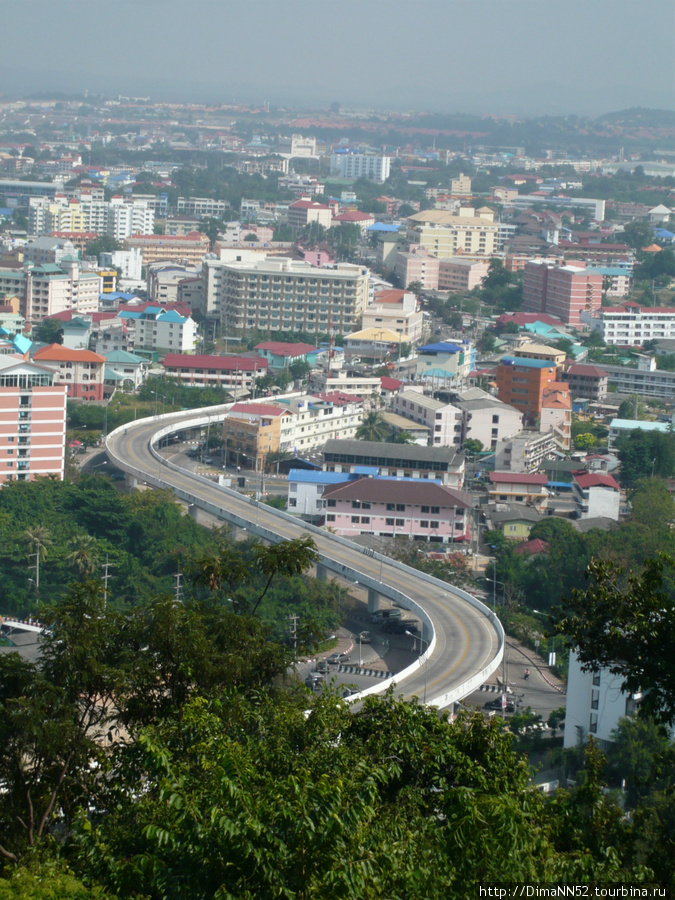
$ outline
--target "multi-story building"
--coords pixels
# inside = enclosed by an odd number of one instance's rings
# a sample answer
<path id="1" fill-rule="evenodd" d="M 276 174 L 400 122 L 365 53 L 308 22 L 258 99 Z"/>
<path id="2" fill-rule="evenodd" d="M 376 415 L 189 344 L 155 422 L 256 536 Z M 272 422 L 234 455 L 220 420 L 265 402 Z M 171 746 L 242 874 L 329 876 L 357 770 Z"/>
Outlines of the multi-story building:
<path id="1" fill-rule="evenodd" d="M 109 204 L 107 222 L 106 233 L 116 240 L 121 241 L 132 235 L 152 235 L 154 229 L 155 213 L 144 201 L 134 200 L 124 200 L 120 198 L 113 198 Z"/>
<path id="2" fill-rule="evenodd" d="M 380 183 L 384 182 L 389 178 L 391 162 L 389 157 L 370 154 L 360 153 L 345 149 L 336 151 L 331 155 L 330 168 L 332 174 L 345 179 L 357 180 L 363 178 Z"/>
<path id="3" fill-rule="evenodd" d="M 69 239 L 41 236 L 25 244 L 23 248 L 23 260 L 24 264 L 40 265 L 45 264 L 54 264 L 59 265 L 64 258 L 77 257 L 78 251 L 73 242 Z"/>
<path id="4" fill-rule="evenodd" d="M 94 272 L 81 271 L 77 260 L 65 256 L 59 265 L 49 263 L 32 267 L 28 265 L 21 269 L 0 269 L 0 294 L 17 295 L 20 299 L 20 309 L 26 320 L 32 324 L 37 324 L 47 317 L 65 310 L 72 309 L 79 313 L 87 314 L 97 310 L 102 279 Z"/>
<path id="5" fill-rule="evenodd" d="M 178 236 L 154 235 L 134 235 L 125 239 L 123 245 L 125 250 L 137 249 L 141 251 L 144 266 L 157 262 L 171 261 L 191 266 L 197 265 L 209 251 L 209 239 L 205 234 L 194 232 L 187 235 Z"/>
<path id="6" fill-rule="evenodd" d="M 572 494 L 577 506 L 577 514 L 579 518 L 607 518 L 618 521 L 620 510 L 620 487 L 613 477 L 609 474 L 597 472 L 591 473 L 585 470 L 581 470 L 573 473 L 572 480 Z"/>
<path id="7" fill-rule="evenodd" d="M 476 216 L 473 209 L 459 209 L 459 216 L 443 210 L 432 209 L 414 214 L 408 220 L 407 239 L 412 247 L 417 246 L 423 247 L 431 254 L 439 258 L 452 257 L 465 254 L 484 259 L 495 254 L 498 227 L 494 222 L 494 215 L 491 210 L 481 211 L 481 215 Z"/>
<path id="8" fill-rule="evenodd" d="M 608 451 L 616 451 L 618 442 L 621 437 L 628 435 L 633 431 L 638 430 L 656 432 L 664 434 L 669 434 L 675 432 L 675 413 L 671 422 L 658 422 L 643 420 L 632 420 L 615 418 L 611 420 L 609 428 L 608 445 Z M 675 394 L 671 394 L 671 399 Z"/>
<path id="9" fill-rule="evenodd" d="M 100 401 L 104 400 L 104 369 L 106 361 L 105 357 L 91 351 L 82 349 L 71 349 L 59 344 L 52 344 L 37 349 L 33 355 L 33 361 L 54 372 L 54 384 L 64 384 L 69 398 L 87 400 Z"/>
<path id="10" fill-rule="evenodd" d="M 468 339 L 456 342 L 446 341 L 424 345 L 418 348 L 415 364 L 415 378 L 439 387 L 461 389 L 465 386 L 470 372 L 474 369 L 476 360 L 476 352 L 475 347 Z"/>
<path id="11" fill-rule="evenodd" d="M 67 393 L 65 385 L 56 383 L 54 373 L 51 369 L 14 355 L 0 355 L 0 485 L 14 480 L 23 481 L 33 480 L 37 477 L 51 475 L 62 480 L 64 473 Z"/>
<path id="12" fill-rule="evenodd" d="M 163 366 L 167 377 L 179 379 L 181 383 L 201 387 L 223 387 L 231 391 L 236 398 L 238 392 L 240 397 L 250 393 L 255 393 L 255 382 L 267 372 L 268 364 L 266 359 L 238 356 L 200 355 L 187 355 L 176 353 L 169 353 L 164 357 Z"/>
<path id="13" fill-rule="evenodd" d="M 402 391 L 393 398 L 392 403 L 393 412 L 417 423 L 427 426 L 430 430 L 430 440 L 433 445 L 448 446 L 459 446 L 462 441 L 462 411 L 454 405 L 443 402 L 415 391 Z"/>
<path id="14" fill-rule="evenodd" d="M 524 503 L 539 511 L 543 510 L 547 507 L 549 494 L 547 489 L 548 477 L 542 474 L 530 473 L 518 473 L 507 471 L 494 471 L 489 473 L 489 484 L 487 489 L 489 502 L 497 504 Z"/>
<path id="15" fill-rule="evenodd" d="M 664 370 L 657 370 L 655 360 L 649 356 L 638 360 L 638 367 L 607 365 L 602 366 L 608 375 L 608 383 L 613 386 L 618 394 L 637 394 L 643 397 L 653 398 L 671 402 L 675 396 L 675 372 Z"/>
<path id="16" fill-rule="evenodd" d="M 99 263 L 103 266 L 118 268 L 121 270 L 120 278 L 124 280 L 128 280 L 140 282 L 142 277 L 142 271 L 143 263 L 141 250 L 137 248 L 133 249 L 100 253 Z"/>
<path id="17" fill-rule="evenodd" d="M 130 344 L 135 350 L 157 351 L 164 353 L 193 353 L 197 344 L 198 325 L 190 316 L 182 315 L 174 308 L 170 309 L 163 307 L 146 304 L 143 309 L 123 309 L 118 312 L 118 318 L 124 322 L 131 333 Z"/>
<path id="18" fill-rule="evenodd" d="M 340 392 L 364 398 L 376 397 L 380 395 L 382 386 L 380 377 L 376 376 L 370 377 L 352 374 L 348 370 L 336 369 L 330 369 L 330 371 L 313 371 L 309 377 L 309 386 L 311 390 L 323 393 Z"/>
<path id="19" fill-rule="evenodd" d="M 303 395 L 296 394 L 276 398 L 268 402 L 234 403 L 224 421 L 224 438 L 229 461 L 239 465 L 242 459 L 253 463 L 257 469 L 269 453 L 283 451 L 301 454 L 322 446 L 332 438 L 352 438 L 362 420 L 363 402 L 360 398 L 341 394 Z"/>
<path id="20" fill-rule="evenodd" d="M 541 433 L 552 432 L 557 451 L 565 452 L 571 450 L 572 445 L 571 434 L 572 412 L 569 384 L 561 382 L 552 382 L 543 389 L 539 429 Z"/>
<path id="21" fill-rule="evenodd" d="M 499 440 L 495 449 L 495 468 L 500 471 L 528 474 L 535 473 L 540 467 L 546 457 L 555 452 L 556 448 L 553 433 L 549 431 L 542 433 L 526 430 L 514 436 Z"/>
<path id="22" fill-rule="evenodd" d="M 630 347 L 642 346 L 647 341 L 669 339 L 675 339 L 675 307 L 643 307 L 633 302 L 628 302 L 624 306 L 600 308 L 590 319 L 593 328 L 598 331 L 607 344 Z"/>
<path id="23" fill-rule="evenodd" d="M 502 358 L 497 369 L 497 378 L 498 398 L 503 402 L 522 410 L 528 418 L 535 419 L 540 414 L 543 391 L 547 384 L 557 381 L 558 367 L 545 360 L 533 359 L 521 359 L 506 356 Z"/>
<path id="24" fill-rule="evenodd" d="M 564 371 L 564 377 L 569 386 L 573 396 L 586 398 L 597 401 L 603 400 L 607 395 L 609 377 L 607 371 L 603 368 L 588 364 L 571 363 Z"/>
<path id="25" fill-rule="evenodd" d="M 331 207 L 312 200 L 304 200 L 300 199 L 290 204 L 288 210 L 288 223 L 290 227 L 296 231 L 302 230 L 310 224 L 314 223 L 325 228 L 330 228 L 332 223 L 333 211 Z"/>
<path id="26" fill-rule="evenodd" d="M 440 480 L 442 484 L 455 488 L 461 488 L 464 481 L 465 467 L 465 458 L 450 446 L 421 447 L 417 445 L 398 445 L 378 442 L 351 440 L 329 440 L 323 448 L 323 471 L 356 473 L 360 472 L 364 466 L 372 468 L 374 474 L 404 478 Z"/>
<path id="27" fill-rule="evenodd" d="M 394 272 L 400 283 L 407 287 L 412 284 L 417 283 L 421 284 L 424 290 L 438 290 L 440 261 L 437 257 L 433 256 L 423 247 L 411 247 L 410 251 L 396 250 L 394 260 Z M 397 243 L 392 243 L 395 248 Z"/>
<path id="28" fill-rule="evenodd" d="M 362 329 L 375 328 L 383 328 L 399 334 L 406 342 L 415 343 L 422 338 L 423 322 L 423 314 L 418 308 L 418 302 L 415 294 L 399 290 L 382 290 L 374 294 L 373 301 L 365 308 L 361 322 Z"/>
<path id="29" fill-rule="evenodd" d="M 294 134 L 290 137 L 279 137 L 277 144 L 278 153 L 290 156 L 292 158 L 300 158 L 315 157 L 317 154 L 317 145 L 316 138 L 312 137 L 305 137 L 300 134 Z"/>
<path id="30" fill-rule="evenodd" d="M 566 353 L 556 348 L 545 345 L 532 342 L 528 342 L 514 350 L 514 356 L 518 359 L 526 359 L 539 360 L 547 362 L 554 367 L 560 367 L 565 361 L 566 357 Z"/>
<path id="31" fill-rule="evenodd" d="M 255 345 L 254 349 L 259 356 L 263 358 L 272 369 L 287 369 L 295 363 L 303 362 L 313 367 L 320 352 L 319 348 L 310 344 L 299 342 L 266 341 Z"/>
<path id="32" fill-rule="evenodd" d="M 523 425 L 523 415 L 521 411 L 500 401 L 496 398 L 477 388 L 473 388 L 463 394 L 459 394 L 454 404 L 462 413 L 462 444 L 469 439 L 479 440 L 486 450 L 495 449 L 498 443 L 521 432 Z"/>
<path id="33" fill-rule="evenodd" d="M 614 742 L 616 729 L 622 718 L 633 715 L 637 712 L 642 694 L 633 695 L 622 691 L 622 676 L 612 674 L 606 667 L 595 671 L 583 671 L 577 653 L 570 652 L 563 745 L 566 749 L 583 746 L 588 736 L 593 736 L 604 750 Z"/>
<path id="34" fill-rule="evenodd" d="M 438 285 L 438 291 L 463 292 L 471 290 L 476 287 L 480 287 L 483 279 L 488 274 L 489 266 L 487 261 L 471 259 L 464 259 L 460 257 L 452 257 L 439 260 Z"/>
<path id="35" fill-rule="evenodd" d="M 120 349 L 105 353 L 104 383 L 108 386 L 130 392 L 136 390 L 144 383 L 147 373 L 148 360 Z"/>
<path id="36" fill-rule="evenodd" d="M 582 314 L 591 314 L 602 306 L 603 276 L 590 270 L 576 266 L 561 266 L 539 261 L 531 261 L 525 265 L 523 287 L 523 309 L 528 312 L 545 313 L 558 317 L 565 323 L 577 327 L 582 324 Z"/>
<path id="37" fill-rule="evenodd" d="M 177 201 L 177 213 L 184 214 L 200 217 L 209 217 L 220 218 L 225 214 L 229 207 L 226 201 L 215 200 L 210 198 L 196 197 L 191 197 L 187 198 L 179 197 Z"/>
<path id="38" fill-rule="evenodd" d="M 154 212 L 145 201 L 115 197 L 110 202 L 98 201 L 90 199 L 71 199 L 61 196 L 51 200 L 40 198 L 32 198 L 29 207 L 29 232 L 38 235 L 49 235 L 53 232 L 91 232 L 108 234 L 117 240 L 121 240 L 134 234 L 152 234 L 154 226 Z"/>
<path id="39" fill-rule="evenodd" d="M 365 477 L 343 484 L 329 485 L 324 489 L 322 501 L 326 512 L 326 524 L 339 535 L 350 536 L 369 534 L 392 538 L 398 536 L 434 543 L 451 543 L 469 541 L 471 537 L 469 525 L 472 498 L 470 494 L 428 481 L 423 483 L 411 480 L 390 480 Z"/>
<path id="40" fill-rule="evenodd" d="M 174 263 L 155 263 L 148 266 L 146 271 L 148 299 L 159 304 L 174 303 L 178 301 L 179 287 L 183 280 L 190 279 L 196 279 L 198 269 Z"/>
<path id="41" fill-rule="evenodd" d="M 326 333 L 331 326 L 339 333 L 349 333 L 360 319 L 368 299 L 369 281 L 368 268 L 349 264 L 340 264 L 318 269 L 305 262 L 282 257 L 269 257 L 250 262 L 222 263 L 219 271 L 211 266 L 206 266 L 213 274 L 213 293 L 207 302 L 220 309 L 220 319 L 224 328 L 238 330 L 284 331 Z"/>

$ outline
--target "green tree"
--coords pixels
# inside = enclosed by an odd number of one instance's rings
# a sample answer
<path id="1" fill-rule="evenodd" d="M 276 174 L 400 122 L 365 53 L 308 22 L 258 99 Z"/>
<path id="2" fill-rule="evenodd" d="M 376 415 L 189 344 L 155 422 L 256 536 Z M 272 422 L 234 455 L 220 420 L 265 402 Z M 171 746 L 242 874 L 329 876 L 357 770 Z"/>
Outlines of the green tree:
<path id="1" fill-rule="evenodd" d="M 563 728 L 566 714 L 565 707 L 558 707 L 551 711 L 548 717 L 546 725 L 553 731 L 554 735 L 559 728 Z"/>
<path id="2" fill-rule="evenodd" d="M 390 430 L 389 426 L 378 411 L 372 411 L 364 416 L 361 425 L 357 428 L 356 437 L 359 440 L 380 442 L 386 440 Z"/>
<path id="3" fill-rule="evenodd" d="M 654 242 L 654 232 L 652 226 L 645 220 L 638 220 L 627 224 L 624 227 L 623 237 L 626 243 L 634 250 L 639 251 Z"/>
<path id="4" fill-rule="evenodd" d="M 656 475 L 669 479 L 675 472 L 675 434 L 637 429 L 621 436 L 617 442 L 617 454 L 621 464 L 621 482 L 630 488 L 640 479 Z"/>
<path id="5" fill-rule="evenodd" d="M 638 394 L 632 394 L 622 401 L 617 412 L 617 417 L 621 419 L 634 420 L 642 420 L 646 419 L 646 405 L 643 399 Z"/>
<path id="6" fill-rule="evenodd" d="M 69 543 L 71 550 L 67 557 L 68 562 L 72 564 L 77 570 L 80 576 L 84 578 L 92 577 L 96 571 L 98 566 L 98 557 L 96 543 L 93 537 L 87 534 L 80 534 L 71 539 Z"/>
<path id="7" fill-rule="evenodd" d="M 647 560 L 641 572 L 626 571 L 610 563 L 593 559 L 586 573 L 591 585 L 585 589 L 574 589 L 560 610 L 556 630 L 565 636 L 575 649 L 585 672 L 605 668 L 621 678 L 623 690 L 632 693 L 643 692 L 642 708 L 659 722 L 670 723 L 675 722 L 675 643 L 671 623 L 675 614 L 675 594 L 672 581 L 675 570 L 675 559 L 662 555 L 658 558 Z"/>
<path id="8" fill-rule="evenodd" d="M 51 318 L 46 318 L 32 329 L 31 336 L 33 341 L 48 344 L 63 344 L 63 336 L 64 332 L 62 323 L 59 320 Z"/>
<path id="9" fill-rule="evenodd" d="M 473 438 L 469 438 L 465 440 L 463 447 L 464 452 L 470 454 L 477 454 L 483 451 L 484 448 L 482 443 L 480 440 Z"/>
<path id="10" fill-rule="evenodd" d="M 586 432 L 576 435 L 574 438 L 574 446 L 576 450 L 587 450 L 591 449 L 595 446 L 596 440 L 595 436 L 591 433 Z"/>
<path id="11" fill-rule="evenodd" d="M 198 230 L 202 233 L 208 236 L 210 243 L 210 247 L 212 250 L 218 238 L 220 231 L 223 227 L 223 223 L 220 219 L 211 217 L 203 217 L 199 223 Z"/>
<path id="12" fill-rule="evenodd" d="M 85 251 L 85 255 L 98 257 L 103 252 L 113 252 L 122 249 L 122 245 L 114 238 L 108 235 L 101 235 L 86 245 Z"/>
<path id="13" fill-rule="evenodd" d="M 616 786 L 625 785 L 626 801 L 629 807 L 634 809 L 640 800 L 646 797 L 652 789 L 657 778 L 663 755 L 667 753 L 670 743 L 667 731 L 663 726 L 645 716 L 622 718 L 612 734 L 612 741 L 608 753 L 608 780 Z"/>

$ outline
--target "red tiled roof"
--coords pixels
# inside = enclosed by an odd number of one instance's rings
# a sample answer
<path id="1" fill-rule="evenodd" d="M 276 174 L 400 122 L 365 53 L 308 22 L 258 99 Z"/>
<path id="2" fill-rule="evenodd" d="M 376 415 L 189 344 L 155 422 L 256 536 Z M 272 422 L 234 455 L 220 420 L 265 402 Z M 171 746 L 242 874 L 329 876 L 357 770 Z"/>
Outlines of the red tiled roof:
<path id="1" fill-rule="evenodd" d="M 336 406 L 342 406 L 356 402 L 363 402 L 363 398 L 358 396 L 340 391 L 333 391 L 335 392 L 319 393 L 312 395 L 322 400 L 333 403 Z"/>
<path id="2" fill-rule="evenodd" d="M 333 217 L 334 221 L 343 222 L 361 222 L 374 219 L 374 217 L 370 214 L 352 210 L 337 215 Z"/>
<path id="3" fill-rule="evenodd" d="M 392 391 L 398 390 L 403 386 L 403 382 L 397 379 L 386 376 L 381 376 L 380 380 L 381 382 L 381 388 L 385 390 Z"/>
<path id="4" fill-rule="evenodd" d="M 573 473 L 573 478 L 582 489 L 594 486 L 602 486 L 609 487 L 620 492 L 620 486 L 611 475 L 598 473 L 590 473 L 585 470 L 580 470 Z"/>
<path id="5" fill-rule="evenodd" d="M 314 209 L 329 210 L 332 208 L 314 201 L 303 200 L 299 200 L 290 204 L 289 209 Z"/>
<path id="6" fill-rule="evenodd" d="M 489 479 L 492 483 L 501 484 L 511 483 L 514 484 L 521 484 L 546 485 L 548 482 L 548 476 L 541 474 L 533 474 L 502 472 L 489 472 Z"/>
<path id="7" fill-rule="evenodd" d="M 211 355 L 194 355 L 171 353 L 165 356 L 163 363 L 164 367 L 187 369 L 214 369 L 222 371 L 254 371 L 268 368 L 268 361 L 260 357 L 229 356 Z"/>
<path id="8" fill-rule="evenodd" d="M 532 539 L 532 540 L 521 543 L 514 549 L 514 552 L 520 555 L 528 554 L 529 555 L 548 552 L 549 548 L 549 544 L 545 541 L 541 539 Z"/>
<path id="9" fill-rule="evenodd" d="M 601 368 L 596 366 L 583 364 L 571 364 L 566 370 L 566 374 L 590 377 L 595 377 L 599 378 L 608 376 L 607 372 Z"/>
<path id="10" fill-rule="evenodd" d="M 449 508 L 471 508 L 474 500 L 470 494 L 420 479 L 409 481 L 382 480 L 373 478 L 361 478 L 351 482 L 327 486 L 322 497 L 349 500 L 356 499 L 374 502 L 407 503 L 415 505 L 426 504 Z"/>
<path id="11" fill-rule="evenodd" d="M 33 359 L 40 361 L 60 361 L 105 363 L 105 357 L 88 350 L 79 350 L 71 349 L 59 344 L 52 344 L 37 350 L 34 354 Z"/>
<path id="12" fill-rule="evenodd" d="M 239 412 L 248 413 L 253 416 L 279 416 L 288 411 L 272 405 L 257 403 L 234 403 L 229 412 Z"/>
<path id="13" fill-rule="evenodd" d="M 527 324 L 531 324 L 538 321 L 554 326 L 563 324 L 560 319 L 545 313 L 533 313 L 517 312 L 515 313 L 502 313 L 496 320 L 497 324 L 504 324 L 512 322 L 521 327 Z"/>
<path id="14" fill-rule="evenodd" d="M 373 301 L 374 304 L 385 304 L 389 303 L 394 304 L 399 304 L 404 297 L 406 293 L 404 290 L 394 289 L 386 289 L 375 293 Z"/>
<path id="15" fill-rule="evenodd" d="M 296 343 L 269 341 L 258 344 L 253 348 L 256 350 L 268 351 L 277 356 L 290 357 L 305 355 L 311 352 L 315 352 L 318 348 L 312 345 L 305 343 Z"/>

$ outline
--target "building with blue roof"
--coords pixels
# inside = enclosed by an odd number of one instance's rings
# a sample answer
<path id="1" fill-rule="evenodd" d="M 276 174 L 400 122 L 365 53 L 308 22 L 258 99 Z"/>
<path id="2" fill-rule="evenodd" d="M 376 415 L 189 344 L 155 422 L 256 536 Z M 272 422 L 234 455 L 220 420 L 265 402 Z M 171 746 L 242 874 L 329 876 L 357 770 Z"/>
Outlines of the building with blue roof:
<path id="1" fill-rule="evenodd" d="M 125 321 L 128 329 L 134 333 L 129 336 L 134 349 L 161 353 L 194 353 L 198 343 L 198 325 L 190 316 L 182 316 L 173 309 L 168 310 L 160 306 L 147 306 L 142 310 L 120 310 L 116 317 Z"/>
<path id="2" fill-rule="evenodd" d="M 476 360 L 476 349 L 472 342 L 468 340 L 454 342 L 444 341 L 424 345 L 418 349 L 417 353 L 415 373 L 417 378 L 424 380 L 430 380 L 446 386 L 461 388 L 466 384 L 470 372 L 475 368 Z"/>

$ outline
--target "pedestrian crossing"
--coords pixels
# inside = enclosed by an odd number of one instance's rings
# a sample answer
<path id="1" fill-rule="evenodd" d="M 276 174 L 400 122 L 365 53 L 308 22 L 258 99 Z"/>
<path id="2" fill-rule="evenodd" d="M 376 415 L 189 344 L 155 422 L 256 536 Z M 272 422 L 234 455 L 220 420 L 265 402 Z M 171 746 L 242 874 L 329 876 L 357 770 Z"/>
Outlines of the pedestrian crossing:
<path id="1" fill-rule="evenodd" d="M 344 674 L 350 674 L 374 677 L 375 678 L 388 678 L 392 677 L 394 673 L 392 672 L 369 668 L 365 668 L 352 665 L 340 665 L 338 671 Z"/>
<path id="2" fill-rule="evenodd" d="M 487 684 L 482 684 L 479 688 L 480 691 L 492 693 L 501 693 L 502 689 L 499 685 Z"/>

